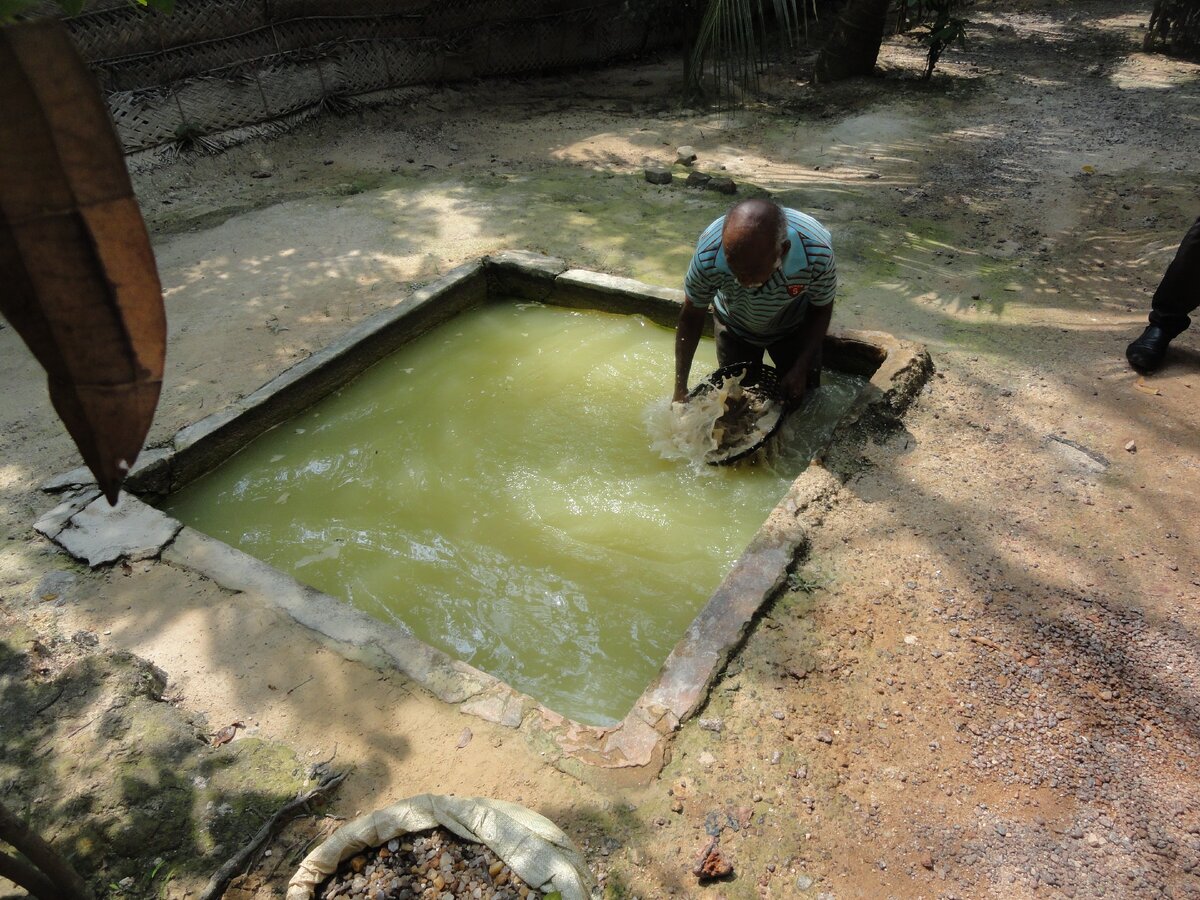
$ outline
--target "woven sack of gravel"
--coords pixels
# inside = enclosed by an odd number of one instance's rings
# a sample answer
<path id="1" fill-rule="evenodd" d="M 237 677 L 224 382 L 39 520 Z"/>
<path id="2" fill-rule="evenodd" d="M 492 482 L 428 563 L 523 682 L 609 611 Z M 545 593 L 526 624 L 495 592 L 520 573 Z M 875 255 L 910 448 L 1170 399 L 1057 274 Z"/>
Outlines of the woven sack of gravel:
<path id="1" fill-rule="evenodd" d="M 554 823 L 518 804 L 486 798 L 465 798 L 422 794 L 362 816 L 340 827 L 301 862 L 298 870 L 289 883 L 286 900 L 311 900 L 318 885 L 334 873 L 343 860 L 405 834 L 424 831 L 442 826 L 463 839 L 488 846 L 523 882 L 544 892 L 559 891 L 564 900 L 587 900 L 595 884 L 578 851 Z"/>

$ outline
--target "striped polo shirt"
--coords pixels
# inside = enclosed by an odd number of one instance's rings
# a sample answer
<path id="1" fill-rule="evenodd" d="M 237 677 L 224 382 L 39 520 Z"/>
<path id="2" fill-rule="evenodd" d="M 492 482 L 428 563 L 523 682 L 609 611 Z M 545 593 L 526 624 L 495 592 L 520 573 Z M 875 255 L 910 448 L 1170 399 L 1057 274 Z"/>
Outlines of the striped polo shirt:
<path id="1" fill-rule="evenodd" d="M 790 249 L 781 267 L 760 288 L 746 288 L 740 285 L 728 267 L 721 242 L 725 216 L 718 218 L 701 234 L 684 282 L 686 295 L 696 307 L 703 309 L 713 305 L 719 318 L 741 338 L 756 345 L 765 346 L 794 330 L 802 321 L 809 306 L 825 306 L 833 301 L 836 285 L 836 270 L 830 233 L 813 217 L 792 209 L 784 208 Z"/>

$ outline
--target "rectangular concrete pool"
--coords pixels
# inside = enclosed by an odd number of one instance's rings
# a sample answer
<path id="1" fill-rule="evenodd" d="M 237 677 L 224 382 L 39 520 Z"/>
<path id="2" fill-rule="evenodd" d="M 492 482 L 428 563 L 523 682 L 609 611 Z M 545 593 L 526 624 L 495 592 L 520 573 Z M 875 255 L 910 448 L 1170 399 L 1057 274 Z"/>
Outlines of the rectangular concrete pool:
<path id="1" fill-rule="evenodd" d="M 170 516 L 128 498 L 112 514 L 82 491 L 39 523 L 39 529 L 79 556 L 87 531 L 126 532 L 130 551 L 194 569 L 235 590 L 257 590 L 353 654 L 397 667 L 462 710 L 551 738 L 566 760 L 610 766 L 647 765 L 661 759 L 664 738 L 695 710 L 759 607 L 779 590 L 806 537 L 805 509 L 837 483 L 824 469 L 796 476 L 828 443 L 872 418 L 895 417 L 929 372 L 927 354 L 884 335 L 831 335 L 826 346 L 827 383 L 789 429 L 792 451 L 754 469 L 695 469 L 650 453 L 645 408 L 669 391 L 679 293 L 578 270 L 552 259 L 514 252 L 462 267 L 395 308 L 375 317 L 230 408 L 178 432 L 171 448 L 145 455 L 129 486 Z M 692 381 L 715 366 L 710 349 L 696 359 Z"/>

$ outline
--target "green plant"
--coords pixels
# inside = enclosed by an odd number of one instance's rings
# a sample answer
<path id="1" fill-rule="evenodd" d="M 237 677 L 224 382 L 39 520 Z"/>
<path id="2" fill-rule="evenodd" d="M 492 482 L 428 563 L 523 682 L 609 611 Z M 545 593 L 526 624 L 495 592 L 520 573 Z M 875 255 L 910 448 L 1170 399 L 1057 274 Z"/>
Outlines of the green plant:
<path id="1" fill-rule="evenodd" d="M 965 43 L 967 20 L 957 15 L 963 4 L 962 0 L 902 0 L 901 24 L 911 26 L 915 23 L 919 30 L 918 37 L 928 47 L 926 67 L 921 80 L 930 79 L 938 60 L 946 48 L 955 42 Z"/>
<path id="2" fill-rule="evenodd" d="M 794 571 L 788 574 L 787 583 L 789 589 L 796 592 L 811 594 L 818 590 L 824 590 L 830 585 L 831 579 L 827 574 L 815 569 L 807 568 Z"/>

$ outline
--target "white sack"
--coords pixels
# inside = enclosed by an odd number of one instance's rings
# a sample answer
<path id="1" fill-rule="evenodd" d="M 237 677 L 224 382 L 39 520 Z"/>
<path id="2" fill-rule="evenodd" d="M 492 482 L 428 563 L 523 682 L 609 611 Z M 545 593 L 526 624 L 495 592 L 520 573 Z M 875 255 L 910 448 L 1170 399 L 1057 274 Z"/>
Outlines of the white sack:
<path id="1" fill-rule="evenodd" d="M 376 847 L 407 833 L 426 831 L 442 825 L 462 839 L 486 845 L 524 882 L 543 891 L 560 891 L 564 900 L 588 900 L 594 882 L 581 857 L 565 834 L 554 823 L 516 803 L 484 798 L 467 798 L 422 794 L 362 816 L 340 827 L 301 862 L 298 871 L 288 884 L 287 900 L 311 900 L 317 886 L 336 871 L 341 862 L 369 848 Z"/>

